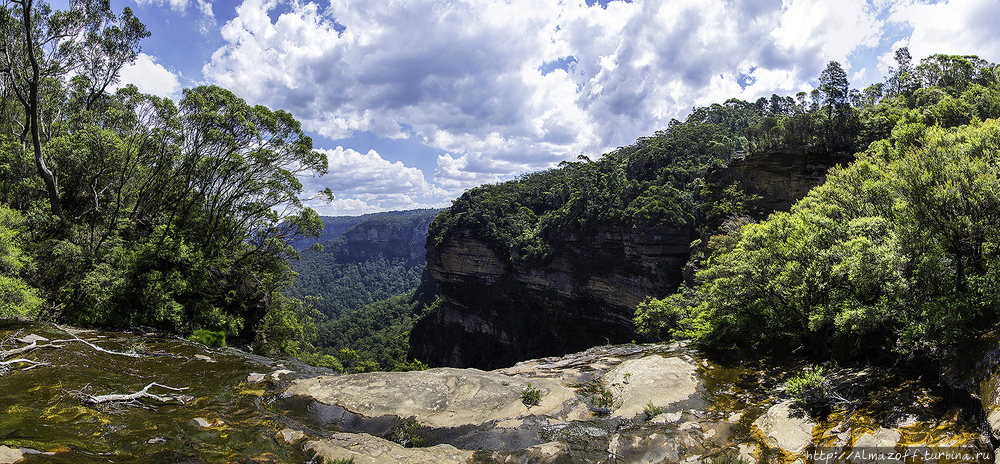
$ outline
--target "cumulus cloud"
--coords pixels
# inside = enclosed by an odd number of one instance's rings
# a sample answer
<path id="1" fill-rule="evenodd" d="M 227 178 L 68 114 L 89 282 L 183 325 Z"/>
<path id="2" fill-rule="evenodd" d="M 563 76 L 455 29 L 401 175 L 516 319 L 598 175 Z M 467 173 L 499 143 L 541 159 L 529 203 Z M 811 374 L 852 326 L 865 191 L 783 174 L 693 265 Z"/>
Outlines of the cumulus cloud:
<path id="1" fill-rule="evenodd" d="M 913 30 L 907 40 L 911 54 L 915 60 L 937 53 L 956 54 L 974 54 L 993 62 L 1000 61 L 1000 36 L 996 31 L 996 19 L 1000 17 L 1000 2 L 993 0 L 955 0 L 933 3 L 911 0 L 907 0 L 893 6 L 889 21 L 909 25 Z"/>
<path id="2" fill-rule="evenodd" d="M 432 195 L 508 178 L 515 173 L 548 167 L 581 154 L 597 155 L 665 127 L 671 118 L 682 118 L 694 107 L 735 97 L 751 100 L 774 93 L 789 95 L 810 90 L 829 60 L 839 60 L 855 79 L 878 79 L 862 65 L 852 68 L 851 58 L 863 53 L 873 57 L 869 65 L 882 68 L 887 44 L 883 37 L 888 22 L 912 25 L 911 50 L 916 59 L 940 50 L 1000 50 L 1000 39 L 989 20 L 1000 16 L 996 0 L 959 0 L 929 4 L 915 0 L 895 4 L 884 0 L 725 0 L 717 3 L 692 0 L 613 2 L 589 8 L 584 0 L 437 1 L 383 2 L 340 0 L 317 3 L 295 0 L 244 0 L 220 31 L 225 42 L 203 69 L 205 79 L 232 89 L 251 102 L 289 110 L 310 130 L 337 139 L 365 130 L 380 137 L 409 138 L 449 154 L 439 156 L 432 186 L 416 169 L 390 163 L 379 156 L 341 150 L 337 155 L 365 167 L 382 166 L 347 177 L 331 174 L 334 183 L 387 195 L 415 195 L 393 190 L 402 184 Z"/>
<path id="3" fill-rule="evenodd" d="M 445 207 L 445 199 L 457 195 L 461 190 L 447 190 L 427 182 L 422 171 L 416 168 L 406 166 L 401 162 L 391 162 L 384 159 L 374 150 L 364 153 L 338 147 L 334 149 L 319 150 L 327 156 L 329 173 L 321 177 L 302 177 L 304 191 L 312 192 L 330 188 L 337 198 L 331 203 L 325 203 L 317 200 L 305 203 L 323 214 L 332 215 L 363 214 L 378 211 Z"/>
<path id="4" fill-rule="evenodd" d="M 168 98 L 177 98 L 180 93 L 181 87 L 178 76 L 156 62 L 156 58 L 140 53 L 135 62 L 121 70 L 118 88 L 130 84 L 136 85 L 141 92 Z"/>

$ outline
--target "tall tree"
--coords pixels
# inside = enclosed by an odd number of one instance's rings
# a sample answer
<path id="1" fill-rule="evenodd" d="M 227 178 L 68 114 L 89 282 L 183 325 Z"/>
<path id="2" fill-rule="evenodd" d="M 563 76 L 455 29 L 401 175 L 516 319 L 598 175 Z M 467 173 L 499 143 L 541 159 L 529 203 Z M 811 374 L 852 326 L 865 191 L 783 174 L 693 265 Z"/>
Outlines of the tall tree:
<path id="1" fill-rule="evenodd" d="M 23 108 L 25 121 L 20 136 L 23 145 L 31 147 L 38 173 L 43 179 L 53 214 L 63 217 L 57 172 L 49 167 L 43 150 L 41 114 L 45 111 L 41 89 L 46 80 L 60 81 L 69 73 L 85 65 L 82 75 L 92 80 L 91 91 L 94 98 L 116 80 L 122 66 L 134 60 L 138 52 L 138 40 L 149 35 L 144 26 L 127 9 L 120 20 L 111 12 L 109 0 L 71 0 L 69 11 L 52 10 L 48 4 L 31 0 L 3 0 L 3 7 L 0 13 L 0 72 L 4 79 L 4 86 L 9 88 Z"/>
<path id="2" fill-rule="evenodd" d="M 829 148 L 836 149 L 845 149 L 845 141 L 850 139 L 849 134 L 845 133 L 851 112 L 849 85 L 846 73 L 837 61 L 830 61 L 819 77 L 819 90 L 822 95 L 822 105 L 826 112 L 827 120 L 826 142 Z"/>

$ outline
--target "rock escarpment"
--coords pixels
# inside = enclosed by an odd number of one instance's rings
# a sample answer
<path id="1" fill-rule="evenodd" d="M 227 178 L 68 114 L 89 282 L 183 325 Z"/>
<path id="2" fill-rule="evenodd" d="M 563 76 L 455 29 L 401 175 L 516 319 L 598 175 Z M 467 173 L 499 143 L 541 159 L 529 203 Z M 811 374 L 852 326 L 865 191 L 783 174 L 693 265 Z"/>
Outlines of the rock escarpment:
<path id="1" fill-rule="evenodd" d="M 609 224 L 585 235 L 565 233 L 553 238 L 553 255 L 542 262 L 524 262 L 509 251 L 492 249 L 471 230 L 449 230 L 441 242 L 427 241 L 427 267 L 439 288 L 443 302 L 437 311 L 419 322 L 411 333 L 411 356 L 436 366 L 495 368 L 533 357 L 558 355 L 602 344 L 627 342 L 635 338 L 632 319 L 636 307 L 646 296 L 663 297 L 675 291 L 683 280 L 682 273 L 697 232 L 693 226 Z M 709 173 L 709 181 L 722 187 L 736 183 L 747 192 L 761 196 L 759 211 L 786 209 L 822 181 L 828 168 L 851 161 L 849 156 L 788 150 L 735 158 L 728 166 Z"/>
<path id="2" fill-rule="evenodd" d="M 810 190 L 823 182 L 828 170 L 837 165 L 845 166 L 854 160 L 854 156 L 848 153 L 830 153 L 813 149 L 809 147 L 779 149 L 752 155 L 735 157 L 724 167 L 715 169 L 709 172 L 706 178 L 708 182 L 718 185 L 729 185 L 735 182 L 744 191 L 761 197 L 757 205 L 760 212 L 786 211 L 798 200 L 804 197 Z"/>
<path id="3" fill-rule="evenodd" d="M 411 335 L 411 353 L 417 358 L 437 365 L 494 368 L 532 357 L 576 351 L 600 344 L 627 342 L 633 337 L 632 312 L 647 294 L 660 296 L 676 287 L 680 280 L 679 270 L 688 258 L 691 230 L 682 227 L 646 229 L 620 227 L 607 229 L 590 236 L 560 236 L 560 248 L 545 266 L 530 266 L 513 262 L 506 256 L 501 256 L 474 238 L 469 231 L 453 231 L 441 246 L 428 247 L 427 259 L 429 271 L 439 287 L 443 303 L 436 313 L 418 323 Z"/>
<path id="4" fill-rule="evenodd" d="M 371 259 L 380 254 L 389 257 L 402 257 L 409 260 L 422 260 L 425 254 L 424 246 L 426 241 L 428 227 L 434 216 L 433 212 L 400 217 L 392 216 L 378 217 L 359 223 L 348 230 L 341 236 L 346 240 L 340 251 L 341 259 L 353 261 L 363 261 Z"/>

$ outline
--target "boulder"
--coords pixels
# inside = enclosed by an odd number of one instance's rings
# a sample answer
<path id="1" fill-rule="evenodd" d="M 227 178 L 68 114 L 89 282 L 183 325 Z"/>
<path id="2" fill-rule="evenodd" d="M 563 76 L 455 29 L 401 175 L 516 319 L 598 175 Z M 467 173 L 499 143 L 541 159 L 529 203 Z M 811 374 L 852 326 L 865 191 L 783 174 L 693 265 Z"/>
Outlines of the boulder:
<path id="1" fill-rule="evenodd" d="M 612 412 L 612 416 L 631 418 L 644 411 L 648 403 L 661 408 L 686 399 L 695 394 L 698 384 L 695 366 L 677 357 L 666 357 L 658 355 L 652 355 L 638 359 L 626 360 L 605 374 L 603 381 L 616 397 L 616 407 Z"/>
<path id="2" fill-rule="evenodd" d="M 424 448 L 405 448 L 399 444 L 363 433 L 359 434 L 335 433 L 328 438 L 306 443 L 305 450 L 310 451 L 330 462 L 338 460 L 349 461 L 360 464 L 409 463 L 432 464 L 464 464 L 470 462 L 474 453 L 470 451 L 460 450 L 450 445 L 440 445 Z"/>
<path id="3" fill-rule="evenodd" d="M 772 406 L 753 423 L 764 436 L 769 444 L 779 447 L 787 452 L 796 454 L 804 450 L 812 442 L 812 433 L 816 423 L 803 412 L 792 408 L 793 401 L 787 400 Z"/>

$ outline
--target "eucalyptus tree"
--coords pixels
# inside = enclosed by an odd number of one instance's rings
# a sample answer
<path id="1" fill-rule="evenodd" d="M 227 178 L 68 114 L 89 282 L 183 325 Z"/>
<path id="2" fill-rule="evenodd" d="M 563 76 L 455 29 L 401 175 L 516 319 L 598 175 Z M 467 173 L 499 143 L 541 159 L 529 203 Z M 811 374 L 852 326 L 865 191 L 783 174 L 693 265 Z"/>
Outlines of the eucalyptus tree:
<path id="1" fill-rule="evenodd" d="M 14 95 L 24 112 L 19 136 L 23 145 L 30 146 L 38 173 L 43 180 L 53 214 L 64 218 L 60 197 L 58 172 L 50 167 L 43 150 L 43 113 L 47 110 L 46 105 L 60 104 L 60 101 L 46 100 L 43 95 L 45 84 L 60 83 L 70 72 L 79 72 L 89 88 L 88 106 L 110 85 L 116 82 L 121 68 L 135 59 L 139 50 L 138 41 L 150 34 L 127 7 L 120 19 L 111 12 L 109 0 L 71 0 L 69 10 L 53 10 L 46 2 L 33 0 L 3 0 L 0 16 L 0 72 L 5 90 Z"/>

